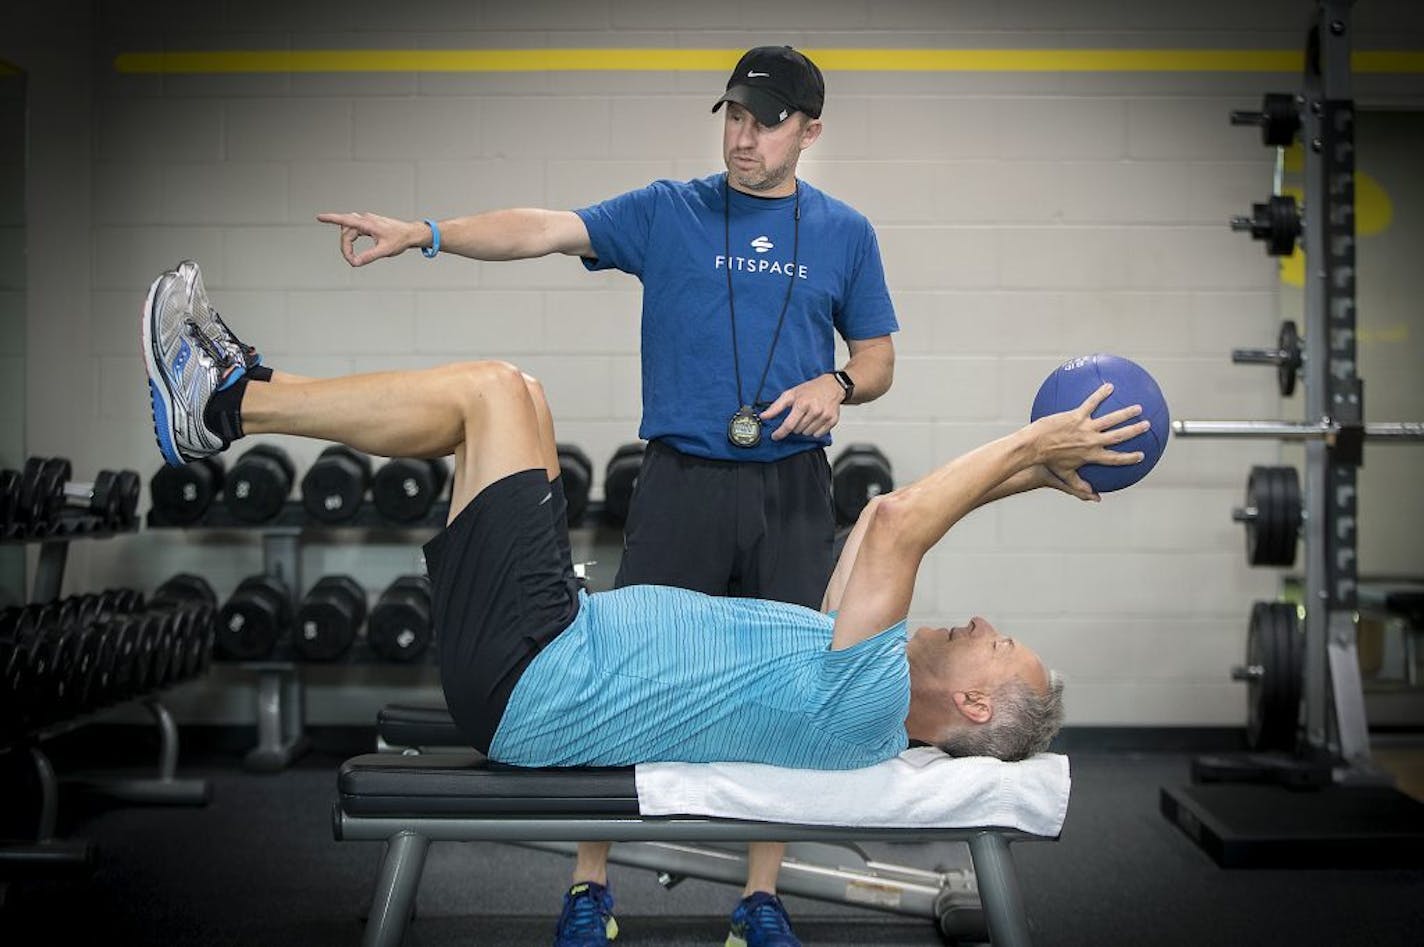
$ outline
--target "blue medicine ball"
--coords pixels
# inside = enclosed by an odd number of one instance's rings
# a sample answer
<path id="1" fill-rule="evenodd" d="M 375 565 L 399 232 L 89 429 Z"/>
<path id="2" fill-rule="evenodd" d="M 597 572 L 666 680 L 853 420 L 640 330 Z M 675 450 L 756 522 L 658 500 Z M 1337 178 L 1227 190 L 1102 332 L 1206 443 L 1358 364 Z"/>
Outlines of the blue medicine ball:
<path id="1" fill-rule="evenodd" d="M 1158 384 L 1144 368 L 1130 360 L 1109 354 L 1094 354 L 1069 360 L 1048 376 L 1038 391 L 1031 408 L 1031 421 L 1046 415 L 1075 409 L 1103 383 L 1112 383 L 1115 389 L 1094 413 L 1095 418 L 1135 404 L 1142 405 L 1142 414 L 1130 424 L 1143 419 L 1150 421 L 1150 430 L 1111 448 L 1125 452 L 1142 451 L 1145 457 L 1141 463 L 1122 466 L 1089 464 L 1079 468 L 1079 473 L 1099 494 L 1119 490 L 1138 482 L 1153 469 L 1166 447 L 1170 425 L 1169 408 Z"/>

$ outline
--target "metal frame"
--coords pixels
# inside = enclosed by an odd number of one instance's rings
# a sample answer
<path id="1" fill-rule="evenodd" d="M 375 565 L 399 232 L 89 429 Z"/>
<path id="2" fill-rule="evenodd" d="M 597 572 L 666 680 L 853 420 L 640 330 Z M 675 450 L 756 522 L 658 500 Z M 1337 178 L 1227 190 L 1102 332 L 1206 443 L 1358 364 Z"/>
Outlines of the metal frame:
<path id="1" fill-rule="evenodd" d="M 1304 535 L 1306 544 L 1305 655 L 1302 703 L 1303 754 L 1334 762 L 1336 781 L 1375 781 L 1380 777 L 1371 764 L 1363 688 L 1357 660 L 1356 611 L 1358 606 L 1357 545 L 1357 473 L 1366 439 L 1397 443 L 1424 440 L 1424 422 L 1364 423 L 1363 384 L 1357 373 L 1354 103 L 1351 98 L 1350 44 L 1352 0 L 1317 0 L 1307 48 L 1300 105 L 1305 161 L 1304 249 L 1307 261 L 1305 292 L 1305 421 L 1177 421 L 1172 426 L 1177 435 L 1303 440 L 1306 453 Z"/>
<path id="2" fill-rule="evenodd" d="M 952 829 L 936 828 L 907 829 L 809 826 L 688 817 L 658 818 L 624 817 L 560 818 L 352 816 L 337 804 L 333 812 L 333 835 L 340 841 L 387 841 L 362 944 L 366 947 L 398 947 L 413 911 L 428 848 L 435 841 L 494 841 L 546 848 L 545 844 L 572 840 L 650 843 L 630 856 L 639 864 L 673 874 L 708 871 L 714 880 L 737 863 L 728 860 L 720 869 L 709 868 L 707 849 L 665 843 L 777 841 L 826 843 L 844 846 L 847 841 L 961 841 L 969 844 L 978 894 L 990 942 L 1007 947 L 1028 947 L 1031 943 L 1020 886 L 1008 846 L 1013 841 L 1048 839 L 1014 830 L 989 827 Z M 835 884 L 854 884 L 886 886 L 920 884 L 926 889 L 912 907 L 922 909 L 928 904 L 928 917 L 937 919 L 952 902 L 943 892 L 931 899 L 923 879 L 909 877 L 908 870 L 890 866 L 871 866 L 880 873 L 790 864 L 791 870 L 779 885 L 786 892 L 824 898 Z M 886 868 L 907 874 L 897 881 Z M 867 899 L 864 906 L 888 909 Z M 675 862 L 679 871 L 669 871 L 666 865 Z"/>

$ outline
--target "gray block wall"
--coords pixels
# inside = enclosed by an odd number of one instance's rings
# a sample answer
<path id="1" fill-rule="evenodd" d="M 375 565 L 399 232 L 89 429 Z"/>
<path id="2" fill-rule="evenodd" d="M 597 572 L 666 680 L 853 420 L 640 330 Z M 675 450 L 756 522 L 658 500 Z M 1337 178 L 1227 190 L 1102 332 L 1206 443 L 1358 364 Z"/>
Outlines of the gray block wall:
<path id="1" fill-rule="evenodd" d="M 775 4 L 529 0 L 522 2 L 177 3 L 122 3 L 10 4 L 0 15 L 0 56 L 27 72 L 29 87 L 24 415 L 29 453 L 70 455 L 80 473 L 105 465 L 157 469 L 135 329 L 148 281 L 183 257 L 198 259 L 222 315 L 279 367 L 314 376 L 493 357 L 516 361 L 545 381 L 562 438 L 582 444 L 598 466 L 637 431 L 639 284 L 623 274 L 589 274 L 569 258 L 496 264 L 412 255 L 353 271 L 338 256 L 336 231 L 313 221 L 318 210 L 368 210 L 400 217 L 445 217 L 503 206 L 578 207 L 664 176 L 683 178 L 720 171 L 720 117 L 709 113 L 726 71 L 123 75 L 113 65 L 118 53 L 271 49 L 736 49 L 781 42 L 811 49 L 1301 49 L 1309 0 L 1191 3 L 824 0 Z M 1274 262 L 1223 223 L 1269 193 L 1273 155 L 1225 117 L 1299 81 L 1295 74 L 1168 72 L 829 72 L 824 137 L 803 157 L 801 176 L 861 209 L 877 227 L 900 322 L 896 386 L 879 403 L 847 410 L 836 439 L 880 443 L 902 483 L 1023 422 L 1038 382 L 1067 356 L 1109 350 L 1141 361 L 1159 378 L 1177 417 L 1292 417 L 1267 371 L 1231 366 L 1229 349 L 1271 343 L 1284 307 Z M 1276 445 L 1175 442 L 1147 482 L 1091 508 L 1056 495 L 1021 498 L 974 513 L 931 555 L 918 585 L 911 619 L 937 623 L 980 613 L 1033 644 L 1070 679 L 1070 724 L 1230 725 L 1244 720 L 1244 697 L 1225 671 L 1242 657 L 1250 602 L 1276 595 L 1278 573 L 1245 567 L 1241 532 L 1229 522 L 1251 465 L 1279 461 Z M 262 562 L 257 543 L 150 531 L 71 550 L 67 591 L 130 583 L 147 589 L 180 567 L 208 573 L 223 596 Z M 338 670 L 318 673 L 310 710 L 314 722 L 365 721 L 376 701 L 407 695 L 408 676 Z M 410 546 L 311 547 L 306 575 L 348 570 L 373 589 L 414 564 Z M 1424 47 L 1421 6 L 1400 1 L 1357 4 L 1359 48 Z M 235 671 L 177 696 L 186 719 L 244 719 L 249 700 Z M 1424 99 L 1421 76 L 1371 75 L 1357 80 L 1361 101 L 1411 107 Z M 1424 549 L 1406 543 L 1407 561 L 1372 562 L 1369 530 L 1390 528 L 1385 515 L 1362 529 L 1362 569 L 1424 572 Z M 323 445 L 279 438 L 304 468 Z"/>

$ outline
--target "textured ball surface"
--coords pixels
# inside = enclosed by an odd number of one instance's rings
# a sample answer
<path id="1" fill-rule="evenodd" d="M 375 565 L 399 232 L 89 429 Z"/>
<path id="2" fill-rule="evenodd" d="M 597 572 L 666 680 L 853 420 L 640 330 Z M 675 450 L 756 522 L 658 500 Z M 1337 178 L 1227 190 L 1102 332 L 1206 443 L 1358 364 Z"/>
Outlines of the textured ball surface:
<path id="1" fill-rule="evenodd" d="M 1114 390 L 1094 412 L 1094 418 L 1136 404 L 1142 405 L 1142 415 L 1129 424 L 1146 418 L 1152 426 L 1148 431 L 1111 448 L 1123 452 L 1142 451 L 1145 457 L 1141 463 L 1122 466 L 1085 465 L 1077 472 L 1099 493 L 1116 491 L 1136 483 L 1151 471 L 1165 451 L 1170 427 L 1170 412 L 1159 385 L 1147 371 L 1135 362 L 1115 355 L 1099 353 L 1072 359 L 1060 366 L 1044 380 L 1032 404 L 1031 421 L 1046 415 L 1075 409 L 1104 382 L 1114 384 Z"/>

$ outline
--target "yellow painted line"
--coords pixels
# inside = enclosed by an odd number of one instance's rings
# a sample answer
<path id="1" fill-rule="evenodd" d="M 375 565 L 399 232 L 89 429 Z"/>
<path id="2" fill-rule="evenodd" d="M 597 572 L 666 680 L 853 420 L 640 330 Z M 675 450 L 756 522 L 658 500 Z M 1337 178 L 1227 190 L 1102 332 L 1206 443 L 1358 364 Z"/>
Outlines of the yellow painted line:
<path id="1" fill-rule="evenodd" d="M 179 74 L 411 72 L 474 73 L 600 71 L 726 71 L 741 57 L 742 49 L 565 49 L 429 50 L 321 50 L 126 52 L 115 57 L 115 70 L 125 74 Z M 805 50 L 825 71 L 926 72 L 1158 72 L 1297 73 L 1304 67 L 1301 52 L 1277 50 L 1100 49 L 879 49 L 829 48 Z M 1424 51 L 1360 51 L 1351 56 L 1357 73 L 1424 74 Z"/>

